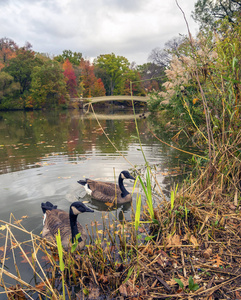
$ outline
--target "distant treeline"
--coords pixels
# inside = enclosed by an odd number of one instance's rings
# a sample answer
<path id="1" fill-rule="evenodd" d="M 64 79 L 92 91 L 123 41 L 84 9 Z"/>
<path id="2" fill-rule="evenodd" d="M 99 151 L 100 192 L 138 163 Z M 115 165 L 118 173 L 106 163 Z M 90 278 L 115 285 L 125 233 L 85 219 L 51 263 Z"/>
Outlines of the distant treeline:
<path id="1" fill-rule="evenodd" d="M 12 40 L 8 38 L 2 38 L 0 41 L 0 109 L 37 109 L 55 107 L 67 107 L 70 98 L 83 97 L 92 97 L 108 95 L 130 95 L 130 81 L 135 82 L 132 86 L 132 91 L 134 95 L 146 95 L 147 92 L 154 89 L 158 90 L 164 80 L 156 79 L 150 80 L 153 76 L 153 71 L 156 77 L 163 75 L 164 67 L 159 66 L 154 63 L 150 63 L 139 66 L 132 64 L 123 56 L 117 56 L 113 53 L 98 56 L 95 60 L 93 64 L 83 58 L 81 53 L 73 52 L 70 50 L 66 50 L 60 55 L 51 58 L 47 55 L 36 53 L 32 48 L 31 44 L 27 43 L 24 47 L 20 47 Z M 141 81 L 147 79 L 147 81 Z"/>

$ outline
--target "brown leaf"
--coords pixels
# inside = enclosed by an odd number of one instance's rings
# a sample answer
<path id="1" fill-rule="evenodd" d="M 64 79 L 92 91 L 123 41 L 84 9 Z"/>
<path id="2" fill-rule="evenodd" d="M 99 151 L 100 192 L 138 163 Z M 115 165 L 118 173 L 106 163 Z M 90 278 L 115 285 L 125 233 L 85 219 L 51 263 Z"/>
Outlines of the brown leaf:
<path id="1" fill-rule="evenodd" d="M 230 209 L 232 210 L 236 210 L 237 207 L 235 205 L 231 204 L 229 204 Z"/>
<path id="2" fill-rule="evenodd" d="M 212 253 L 212 249 L 211 248 L 207 248 L 203 253 L 203 255 L 205 259 L 209 259 Z"/>
<path id="3" fill-rule="evenodd" d="M 162 268 L 166 267 L 167 263 L 168 262 L 163 259 L 159 257 L 157 260 L 157 262 Z"/>
<path id="4" fill-rule="evenodd" d="M 190 241 L 196 248 L 197 246 L 198 248 L 199 244 L 196 238 L 192 235 L 190 237 Z"/>
<path id="5" fill-rule="evenodd" d="M 106 277 L 104 274 L 100 274 L 99 277 L 98 281 L 104 283 L 108 283 L 107 275 Z"/>
<path id="6" fill-rule="evenodd" d="M 119 287 L 119 291 L 122 296 L 127 297 L 128 296 L 127 291 L 126 284 L 123 284 Z"/>
<path id="7" fill-rule="evenodd" d="M 138 296 L 140 293 L 140 291 L 138 287 L 133 285 L 133 282 L 129 279 L 127 282 L 122 284 L 119 288 L 120 294 L 123 296 L 127 297 L 131 297 L 131 299 L 135 299 L 132 297 Z"/>
<path id="8" fill-rule="evenodd" d="M 158 254 L 157 262 L 160 266 L 164 268 L 165 267 L 169 264 L 171 259 L 170 258 L 163 250 L 158 251 L 159 255 Z"/>
<path id="9" fill-rule="evenodd" d="M 114 205 L 114 203 L 110 203 L 106 202 L 105 205 L 109 207 L 113 207 Z"/>
<path id="10" fill-rule="evenodd" d="M 212 261 L 216 262 L 215 263 L 213 266 L 219 267 L 225 264 L 221 259 L 221 257 L 217 254 L 215 259 L 211 260 Z"/>
<path id="11" fill-rule="evenodd" d="M 26 299 L 24 292 L 22 290 L 20 285 L 18 284 L 15 286 L 13 286 L 9 287 L 9 290 L 14 291 L 8 294 L 9 299 L 24 300 Z"/>
<path id="12" fill-rule="evenodd" d="M 170 286 L 173 286 L 177 284 L 177 282 L 173 279 L 170 280 L 165 282 Z"/>
<path id="13" fill-rule="evenodd" d="M 40 290 L 44 290 L 46 287 L 45 282 L 41 282 L 35 286 L 36 288 Z"/>
<path id="14" fill-rule="evenodd" d="M 91 283 L 90 285 L 88 299 L 90 300 L 94 300 L 99 299 L 100 295 L 100 292 L 98 287 Z"/>
<path id="15" fill-rule="evenodd" d="M 23 263 L 28 263 L 27 257 L 26 259 L 27 254 L 30 254 L 30 252 L 25 252 L 26 255 L 25 255 L 22 253 L 19 255 L 24 259 L 20 262 Z M 31 261 L 32 257 L 28 257 L 29 261 Z"/>
<path id="16" fill-rule="evenodd" d="M 167 239 L 167 247 L 169 248 L 176 247 L 180 247 L 182 244 L 181 240 L 179 235 L 175 234 L 173 235 L 169 235 L 169 237 Z"/>
<path id="17" fill-rule="evenodd" d="M 21 217 L 23 218 L 22 219 L 28 218 L 28 216 L 26 215 Z"/>
<path id="18" fill-rule="evenodd" d="M 14 224 L 20 225 L 20 224 L 22 221 L 22 219 L 14 221 Z"/>
<path id="19" fill-rule="evenodd" d="M 145 231 L 145 229 L 143 228 L 139 228 L 139 232 L 142 233 L 146 232 Z"/>

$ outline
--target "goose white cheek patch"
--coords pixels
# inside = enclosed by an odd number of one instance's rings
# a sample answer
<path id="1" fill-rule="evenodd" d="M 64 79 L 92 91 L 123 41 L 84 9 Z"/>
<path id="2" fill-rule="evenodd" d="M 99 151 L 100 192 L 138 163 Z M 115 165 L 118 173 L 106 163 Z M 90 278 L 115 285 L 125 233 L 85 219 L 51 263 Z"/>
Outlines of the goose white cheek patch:
<path id="1" fill-rule="evenodd" d="M 84 187 L 86 191 L 87 194 L 90 195 L 92 194 L 91 188 L 90 190 L 87 183 Z"/>
<path id="2" fill-rule="evenodd" d="M 43 222 L 43 226 L 45 224 L 46 216 L 46 212 L 44 215 Z"/>

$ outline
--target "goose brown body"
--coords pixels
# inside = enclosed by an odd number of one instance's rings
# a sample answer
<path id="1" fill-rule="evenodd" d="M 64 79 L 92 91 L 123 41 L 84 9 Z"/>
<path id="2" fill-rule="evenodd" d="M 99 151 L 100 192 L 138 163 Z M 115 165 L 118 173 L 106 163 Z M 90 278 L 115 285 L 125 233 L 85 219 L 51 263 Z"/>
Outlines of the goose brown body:
<path id="1" fill-rule="evenodd" d="M 93 199 L 104 202 L 115 202 L 115 201 L 120 204 L 126 203 L 132 201 L 132 197 L 130 193 L 125 189 L 123 182 L 124 179 L 131 179 L 135 180 L 135 178 L 127 171 L 122 171 L 119 176 L 118 185 L 113 183 L 109 183 L 105 182 L 92 180 L 93 179 L 79 180 L 78 183 L 79 183 L 85 187 L 86 191 Z"/>
<path id="2" fill-rule="evenodd" d="M 118 204 L 130 202 L 132 201 L 132 197 L 130 193 L 129 192 L 126 196 L 122 197 L 122 193 L 118 185 L 117 184 L 109 183 L 105 183 L 87 179 L 87 183 L 89 187 L 90 190 L 92 190 L 91 197 L 94 199 L 104 202 L 112 202 L 116 200 Z"/>
<path id="3" fill-rule="evenodd" d="M 70 207 L 70 213 L 64 211 L 59 209 L 46 209 L 45 213 L 45 217 L 44 226 L 42 232 L 42 237 L 46 239 L 55 244 L 56 244 L 56 234 L 58 234 L 58 229 L 60 232 L 62 245 L 65 250 L 69 250 L 71 246 L 73 240 L 76 234 L 80 231 L 81 235 L 77 248 L 77 250 L 83 249 L 87 236 L 86 232 L 82 225 L 77 221 L 77 214 L 81 212 L 79 210 L 77 213 L 72 204 Z M 83 212 L 85 211 L 94 212 L 82 204 L 86 208 Z M 71 210 L 75 211 L 74 215 L 71 215 Z M 73 225 L 75 227 L 73 236 Z"/>

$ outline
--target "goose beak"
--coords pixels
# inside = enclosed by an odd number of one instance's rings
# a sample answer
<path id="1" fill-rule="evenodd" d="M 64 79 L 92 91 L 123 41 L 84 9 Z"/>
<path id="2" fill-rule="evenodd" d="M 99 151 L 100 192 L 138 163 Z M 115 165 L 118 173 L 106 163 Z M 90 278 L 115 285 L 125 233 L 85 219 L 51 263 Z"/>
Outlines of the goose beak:
<path id="1" fill-rule="evenodd" d="M 86 207 L 85 212 L 93 212 L 95 211 L 91 209 L 87 207 Z"/>
<path id="2" fill-rule="evenodd" d="M 130 175 L 130 179 L 134 180 L 135 182 L 136 178 L 134 178 L 134 177 Z"/>

